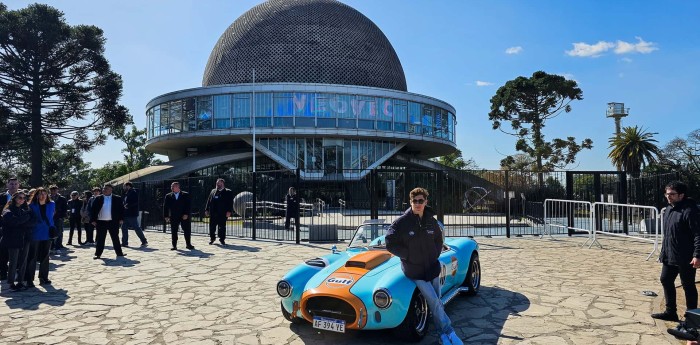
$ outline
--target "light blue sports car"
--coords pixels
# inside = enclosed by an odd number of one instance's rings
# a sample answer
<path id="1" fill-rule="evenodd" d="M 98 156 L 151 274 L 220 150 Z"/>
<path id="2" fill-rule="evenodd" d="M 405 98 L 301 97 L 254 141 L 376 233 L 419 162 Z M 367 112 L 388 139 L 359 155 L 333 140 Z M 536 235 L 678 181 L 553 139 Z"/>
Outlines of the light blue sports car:
<path id="1" fill-rule="evenodd" d="M 284 317 L 294 323 L 309 322 L 317 329 L 342 333 L 350 329 L 359 330 L 394 329 L 397 336 L 407 341 L 417 341 L 423 338 L 427 332 L 429 321 L 429 310 L 425 300 L 414 283 L 403 274 L 400 259 L 387 251 L 384 238 L 390 224 L 380 220 L 372 220 L 360 225 L 346 251 L 337 251 L 334 246 L 331 254 L 308 260 L 289 271 L 277 284 L 277 292 L 282 297 L 281 310 Z M 440 279 L 442 284 L 441 299 L 446 304 L 461 292 L 472 296 L 480 290 L 481 274 L 477 242 L 468 238 L 447 238 L 439 259 L 441 263 Z"/>

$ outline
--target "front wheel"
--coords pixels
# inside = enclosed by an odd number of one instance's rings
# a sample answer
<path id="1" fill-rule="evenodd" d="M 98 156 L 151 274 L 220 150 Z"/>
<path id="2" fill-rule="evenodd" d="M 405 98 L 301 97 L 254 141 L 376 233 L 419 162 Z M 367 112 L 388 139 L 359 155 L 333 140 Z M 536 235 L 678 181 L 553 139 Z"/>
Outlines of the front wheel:
<path id="1" fill-rule="evenodd" d="M 299 324 L 304 322 L 304 319 L 298 317 L 292 316 L 292 314 L 287 311 L 282 303 L 283 302 L 280 302 L 281 310 L 284 317 L 287 321 L 289 321 L 294 324 Z"/>
<path id="2" fill-rule="evenodd" d="M 470 295 L 476 295 L 479 291 L 481 280 L 481 270 L 479 258 L 478 253 L 474 252 L 470 259 L 468 271 L 462 286 L 466 287 L 470 290 L 465 294 Z"/>
<path id="3" fill-rule="evenodd" d="M 394 334 L 401 339 L 412 342 L 418 342 L 427 334 L 428 326 L 428 319 L 430 314 L 426 300 L 420 291 L 416 289 L 411 300 L 406 316 L 402 323 L 394 329 Z"/>

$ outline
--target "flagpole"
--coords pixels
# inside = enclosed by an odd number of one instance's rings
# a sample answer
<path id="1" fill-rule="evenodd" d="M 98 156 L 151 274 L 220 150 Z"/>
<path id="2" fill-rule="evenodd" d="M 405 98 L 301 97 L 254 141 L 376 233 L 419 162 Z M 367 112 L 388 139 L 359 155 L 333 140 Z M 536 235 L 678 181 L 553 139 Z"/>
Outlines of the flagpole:
<path id="1" fill-rule="evenodd" d="M 253 72 L 252 84 L 253 82 L 252 101 L 252 111 L 253 141 L 253 145 L 252 143 L 253 151 L 253 173 L 257 172 L 256 171 L 256 128 L 255 121 L 256 123 L 255 102 L 255 69 L 253 69 L 252 74 Z"/>

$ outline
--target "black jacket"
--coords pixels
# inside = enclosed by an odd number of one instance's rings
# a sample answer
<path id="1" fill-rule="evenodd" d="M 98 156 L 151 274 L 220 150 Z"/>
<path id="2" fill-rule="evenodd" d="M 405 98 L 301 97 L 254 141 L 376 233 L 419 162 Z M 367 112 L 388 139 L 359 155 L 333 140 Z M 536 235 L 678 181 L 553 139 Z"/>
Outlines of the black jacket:
<path id="1" fill-rule="evenodd" d="M 187 192 L 181 191 L 179 194 L 177 201 L 175 198 L 175 193 L 172 192 L 167 194 L 165 197 L 163 207 L 163 217 L 166 218 L 177 219 L 181 219 L 182 215 L 190 215 L 191 209 L 191 201 L 190 196 Z"/>
<path id="2" fill-rule="evenodd" d="M 663 243 L 660 256 L 660 261 L 669 265 L 689 265 L 693 257 L 700 258 L 700 212 L 692 199 L 686 198 L 673 206 L 668 206 L 664 214 L 664 232 Z"/>
<path id="3" fill-rule="evenodd" d="M 112 199 L 111 208 L 111 217 L 113 222 L 118 222 L 123 220 L 123 204 L 122 199 L 119 195 L 111 194 Z M 91 213 L 91 221 L 94 222 L 98 221 L 100 211 L 104 203 L 105 195 L 99 195 L 92 200 Z"/>
<path id="4" fill-rule="evenodd" d="M 409 209 L 401 216 L 394 221 L 387 232 L 386 243 L 388 251 L 400 258 L 404 273 L 409 279 L 430 281 L 440 274 L 439 256 L 442 250 L 443 242 L 442 232 L 431 208 L 425 207 L 422 220 Z"/>
<path id="5" fill-rule="evenodd" d="M 139 199 L 137 191 L 133 187 L 123 196 L 124 208 L 124 217 L 138 217 L 139 208 Z"/>
<path id="6" fill-rule="evenodd" d="M 58 193 L 56 197 L 51 197 L 51 200 L 55 202 L 56 207 L 54 215 L 54 219 L 58 219 L 65 218 L 67 214 L 68 208 L 67 203 L 67 199 L 63 196 L 59 194 Z"/>
<path id="7" fill-rule="evenodd" d="M 298 217 L 299 215 L 300 204 L 299 197 L 298 195 L 293 195 L 287 194 L 285 198 L 286 204 L 286 216 L 291 217 Z"/>
<path id="8" fill-rule="evenodd" d="M 13 249 L 23 248 L 25 242 L 32 242 L 32 236 L 35 224 L 37 223 L 37 218 L 34 212 L 27 206 L 19 208 L 12 204 L 9 208 L 10 211 L 3 216 L 4 226 L 2 237 L 0 237 L 0 247 L 4 248 Z"/>
<path id="9" fill-rule="evenodd" d="M 215 188 L 210 192 L 206 205 L 205 210 L 209 212 L 211 216 L 215 217 L 218 216 L 225 216 L 226 212 L 229 212 L 233 213 L 233 193 L 230 189 L 226 188 L 220 191 Z"/>
<path id="10" fill-rule="evenodd" d="M 71 198 L 71 200 L 67 202 L 67 211 L 69 215 L 69 218 L 78 219 L 82 218 L 80 213 L 83 205 L 83 201 L 79 199 L 73 200 Z"/>

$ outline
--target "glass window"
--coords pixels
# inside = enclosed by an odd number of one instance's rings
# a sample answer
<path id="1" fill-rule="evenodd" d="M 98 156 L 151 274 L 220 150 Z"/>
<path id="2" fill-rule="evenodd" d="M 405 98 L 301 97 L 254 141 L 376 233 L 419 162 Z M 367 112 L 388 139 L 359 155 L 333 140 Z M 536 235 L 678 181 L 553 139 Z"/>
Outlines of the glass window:
<path id="1" fill-rule="evenodd" d="M 344 118 L 350 118 L 352 119 L 356 118 L 351 108 L 351 95 L 342 95 L 338 94 L 329 100 L 329 106 L 331 113 L 333 117 Z"/>
<path id="2" fill-rule="evenodd" d="M 345 168 L 349 169 L 353 169 L 351 162 L 352 155 L 351 154 L 351 140 L 344 140 L 343 155 L 343 160 L 344 160 L 343 164 Z"/>
<path id="3" fill-rule="evenodd" d="M 383 121 L 387 121 L 389 122 L 393 120 L 394 116 L 394 107 L 392 99 L 384 98 L 378 98 L 378 112 L 377 110 L 378 115 L 377 119 Z"/>
<path id="4" fill-rule="evenodd" d="M 421 104 L 412 102 L 409 102 L 408 113 L 409 117 L 409 121 L 408 132 L 415 134 L 421 134 L 421 119 L 422 115 L 421 113 L 422 109 L 421 108 Z"/>
<path id="5" fill-rule="evenodd" d="M 449 140 L 453 142 L 455 142 L 455 118 L 454 114 L 450 113 L 448 113 L 448 132 Z"/>
<path id="6" fill-rule="evenodd" d="M 274 115 L 277 117 L 288 117 L 294 115 L 294 105 L 292 95 L 291 93 L 274 93 Z"/>
<path id="7" fill-rule="evenodd" d="M 377 121 L 376 125 L 377 129 L 378 130 L 391 131 L 392 129 L 392 124 L 391 122 L 381 121 Z M 405 123 L 404 126 L 405 128 Z"/>
<path id="8" fill-rule="evenodd" d="M 184 122 L 183 130 L 188 131 L 193 131 L 197 129 L 197 126 L 195 112 L 195 98 L 188 98 L 183 101 L 183 118 Z"/>
<path id="9" fill-rule="evenodd" d="M 375 129 L 374 126 L 374 121 L 372 120 L 358 120 L 358 128 L 362 129 L 366 129 L 371 130 Z"/>
<path id="10" fill-rule="evenodd" d="M 336 126 L 336 119 L 334 118 L 317 118 L 317 127 L 320 128 L 335 128 Z M 299 120 L 298 118 L 297 121 Z"/>
<path id="11" fill-rule="evenodd" d="M 169 121 L 171 133 L 178 133 L 182 131 L 182 106 L 183 100 L 176 100 L 178 101 L 173 101 L 169 103 L 170 108 Z"/>
<path id="12" fill-rule="evenodd" d="M 377 115 L 377 102 L 376 98 L 372 97 L 364 96 L 356 96 L 356 98 L 352 100 L 352 104 L 351 102 L 353 113 L 361 119 L 376 119 Z"/>
<path id="13" fill-rule="evenodd" d="M 212 117 L 213 113 L 212 102 L 212 97 L 210 96 L 197 97 L 197 125 L 200 130 L 208 129 L 212 129 Z"/>
<path id="14" fill-rule="evenodd" d="M 311 93 L 294 93 L 292 96 L 293 112 L 295 116 L 300 117 L 314 117 L 314 108 L 316 103 L 315 100 L 315 94 Z"/>
<path id="15" fill-rule="evenodd" d="M 160 105 L 158 105 L 153 108 L 153 133 L 154 137 L 162 135 L 161 134 L 161 130 L 160 109 Z"/>
<path id="16" fill-rule="evenodd" d="M 239 94 L 233 94 L 233 128 L 251 128 L 250 116 L 251 117 L 251 93 L 243 93 Z"/>
<path id="17" fill-rule="evenodd" d="M 255 93 L 255 112 L 256 116 L 255 125 L 257 127 L 271 127 L 272 123 L 271 119 L 273 112 L 273 93 Z"/>
<path id="18" fill-rule="evenodd" d="M 423 119 L 422 123 L 423 127 L 423 134 L 425 135 L 432 136 L 433 134 L 433 124 L 434 120 L 433 115 L 433 110 L 432 106 L 427 105 L 423 105 L 422 109 L 423 111 Z"/>
<path id="19" fill-rule="evenodd" d="M 231 108 L 231 95 L 218 95 L 214 97 L 214 128 L 219 129 L 226 128 L 230 128 Z"/>
<path id="20" fill-rule="evenodd" d="M 169 117 L 169 105 L 168 103 L 164 103 L 160 105 L 160 118 L 161 134 L 169 134 L 170 132 Z"/>
<path id="21" fill-rule="evenodd" d="M 315 118 L 313 117 L 296 117 L 295 120 L 295 126 L 298 127 L 308 127 L 312 128 L 315 127 Z M 334 122 L 334 119 L 324 119 L 327 120 L 333 120 Z"/>
<path id="22" fill-rule="evenodd" d="M 276 127 L 294 127 L 294 118 L 290 117 L 275 117 L 273 123 L 275 128 Z"/>
<path id="23" fill-rule="evenodd" d="M 147 140 L 153 137 L 153 108 L 149 108 L 151 109 L 148 109 L 146 114 L 147 118 Z"/>
<path id="24" fill-rule="evenodd" d="M 315 95 L 315 114 L 317 118 L 327 118 L 334 117 L 330 108 L 330 100 L 334 95 L 320 93 Z"/>
<path id="25" fill-rule="evenodd" d="M 306 149 L 305 151 L 306 146 L 305 139 L 296 139 L 297 164 L 297 168 L 304 169 L 305 169 L 305 163 Z"/>

